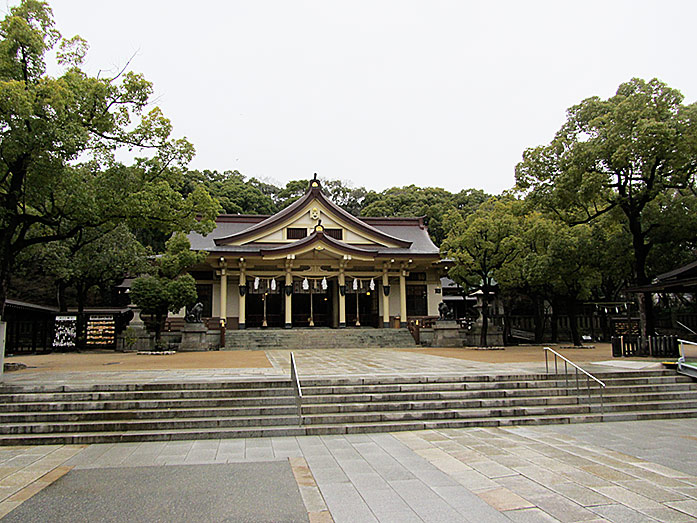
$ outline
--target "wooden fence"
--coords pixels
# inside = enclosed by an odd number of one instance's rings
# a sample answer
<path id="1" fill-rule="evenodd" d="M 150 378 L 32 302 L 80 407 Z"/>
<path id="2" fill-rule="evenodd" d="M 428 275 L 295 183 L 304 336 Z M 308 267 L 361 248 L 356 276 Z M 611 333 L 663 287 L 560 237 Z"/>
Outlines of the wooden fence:
<path id="1" fill-rule="evenodd" d="M 640 336 L 638 337 L 621 336 L 619 337 L 612 337 L 612 351 L 613 357 L 646 357 L 669 358 L 676 358 L 680 356 L 679 350 L 678 336 L 653 336 L 646 338 Z"/>

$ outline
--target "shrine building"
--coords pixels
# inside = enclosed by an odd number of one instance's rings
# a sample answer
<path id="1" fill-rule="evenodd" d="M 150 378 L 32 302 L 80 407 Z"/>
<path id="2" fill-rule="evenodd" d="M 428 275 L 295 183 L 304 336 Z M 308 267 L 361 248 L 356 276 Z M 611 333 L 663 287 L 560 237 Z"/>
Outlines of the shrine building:
<path id="1" fill-rule="evenodd" d="M 439 249 L 431 240 L 422 218 L 357 218 L 334 203 L 322 192 L 320 181 L 314 178 L 303 196 L 275 215 L 219 215 L 214 232 L 205 236 L 195 233 L 188 234 L 192 249 L 208 252 L 205 264 L 193 268 L 190 272 L 196 280 L 199 300 L 203 305 L 203 314 L 209 325 L 224 322 L 226 329 L 318 327 L 405 327 L 409 318 L 436 316 L 441 299 L 440 278 L 442 274 Z"/>

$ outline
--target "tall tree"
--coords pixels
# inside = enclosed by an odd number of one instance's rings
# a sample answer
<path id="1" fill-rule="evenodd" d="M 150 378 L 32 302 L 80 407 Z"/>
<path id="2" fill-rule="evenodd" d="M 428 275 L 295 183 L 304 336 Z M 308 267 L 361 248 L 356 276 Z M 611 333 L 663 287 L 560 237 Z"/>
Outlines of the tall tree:
<path id="1" fill-rule="evenodd" d="M 633 79 L 619 86 L 616 95 L 605 100 L 592 96 L 569 109 L 566 122 L 549 145 L 526 150 L 523 161 L 516 167 L 517 186 L 539 205 L 573 224 L 590 223 L 616 208 L 621 214 L 623 222 L 631 238 L 631 245 L 634 283 L 639 286 L 649 284 L 651 277 L 648 267 L 649 254 L 657 244 L 678 242 L 686 234 L 694 236 L 694 219 L 684 210 L 693 207 L 697 169 L 697 105 L 683 105 L 681 93 L 656 79 L 648 81 Z M 647 335 L 653 332 L 650 294 L 640 292 L 639 299 L 642 333 Z M 665 216 L 675 214 L 682 216 L 684 227 L 673 228 Z"/>
<path id="2" fill-rule="evenodd" d="M 431 237 L 435 244 L 439 246 L 447 234 L 443 222 L 444 217 L 450 210 L 458 210 L 464 217 L 478 208 L 489 196 L 479 190 L 464 190 L 457 194 L 453 194 L 441 188 L 428 187 L 422 188 L 412 185 L 403 187 L 394 187 L 379 193 L 371 191 L 366 194 L 364 201 L 364 207 L 360 213 L 364 216 L 411 216 L 418 217 L 423 216 Z"/>
<path id="3" fill-rule="evenodd" d="M 476 211 L 465 218 L 455 210 L 447 214 L 444 221 L 447 227 L 448 233 L 441 247 L 443 254 L 454 261 L 455 265 L 449 272 L 451 278 L 469 291 L 482 291 L 482 324 L 480 342 L 481 346 L 487 346 L 487 341 L 490 298 L 495 291 L 497 272 L 517 258 L 521 251 L 521 222 L 514 208 L 520 203 L 509 198 L 502 199 L 492 198 L 480 206 Z"/>
<path id="4" fill-rule="evenodd" d="M 184 307 L 193 305 L 197 298 L 195 280 L 190 274 L 186 273 L 187 269 L 203 261 L 206 256 L 206 252 L 195 252 L 191 250 L 189 239 L 181 232 L 173 235 L 167 242 L 165 253 L 153 261 L 149 275 L 138 277 L 133 283 L 131 289 L 131 298 L 133 302 L 145 316 L 146 324 L 155 334 L 155 348 L 161 348 L 161 334 L 164 324 L 169 312 L 176 313 Z"/>
<path id="5" fill-rule="evenodd" d="M 33 264 L 37 264 L 54 277 L 58 292 L 58 304 L 61 311 L 67 310 L 67 304 L 65 300 L 65 290 L 71 286 L 76 292 L 78 311 L 82 312 L 85 306 L 88 292 L 95 286 L 106 287 L 113 287 L 130 274 L 139 274 L 147 270 L 146 257 L 147 251 L 136 239 L 132 232 L 123 224 L 112 229 L 104 228 L 91 228 L 80 231 L 75 237 L 61 241 L 38 245 L 20 255 L 20 259 L 31 257 Z"/>
<path id="6" fill-rule="evenodd" d="M 187 140 L 170 138 L 172 126 L 157 107 L 146 113 L 153 87 L 139 74 L 124 71 L 112 78 L 90 77 L 80 67 L 87 51 L 87 44 L 80 38 L 63 39 L 55 28 L 51 10 L 44 1 L 24 0 L 19 6 L 10 8 L 9 13 L 0 24 L 0 319 L 3 313 L 12 264 L 19 253 L 32 246 L 72 237 L 83 229 L 118 222 L 169 231 L 180 229 L 211 230 L 218 206 L 200 186 L 183 198 L 178 189 L 183 182 L 183 168 L 195 152 Z M 56 57 L 64 72 L 56 78 L 46 74 L 45 58 L 57 46 Z M 139 156 L 129 168 L 116 162 L 115 154 L 121 147 L 133 150 Z"/>

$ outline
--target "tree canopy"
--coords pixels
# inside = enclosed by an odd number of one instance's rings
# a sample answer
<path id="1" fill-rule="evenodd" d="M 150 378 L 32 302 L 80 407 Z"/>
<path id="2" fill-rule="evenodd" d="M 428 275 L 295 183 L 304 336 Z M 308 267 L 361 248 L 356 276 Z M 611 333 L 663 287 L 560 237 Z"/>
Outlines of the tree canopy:
<path id="1" fill-rule="evenodd" d="M 171 137 L 172 125 L 157 107 L 151 107 L 152 85 L 140 74 L 125 70 L 111 78 L 91 77 L 80 68 L 89 46 L 78 36 L 65 40 L 55 27 L 51 9 L 46 3 L 35 0 L 24 0 L 0 22 L 0 316 L 3 308 L 12 266 L 18 254 L 32 246 L 73 237 L 82 230 L 116 222 L 170 232 L 174 230 L 210 231 L 218 206 L 201 186 L 184 197 L 179 190 L 184 181 L 185 166 L 194 154 L 193 146 L 184 139 Z M 46 55 L 53 51 L 63 71 L 57 78 L 46 74 Z M 137 156 L 132 165 L 126 166 L 117 161 L 117 152 L 122 149 L 133 151 Z"/>
<path id="2" fill-rule="evenodd" d="M 482 291 L 482 325 L 480 342 L 482 346 L 487 346 L 488 306 L 490 299 L 496 288 L 497 273 L 509 264 L 513 263 L 519 256 L 522 248 L 521 231 L 521 220 L 515 208 L 521 203 L 510 198 L 492 198 L 483 204 L 475 211 L 464 218 L 460 213 L 453 211 L 447 215 L 448 233 L 441 247 L 443 254 L 456 263 L 449 272 L 450 277 L 469 291 Z"/>
<path id="3" fill-rule="evenodd" d="M 189 241 L 183 233 L 179 232 L 174 234 L 167 243 L 165 252 L 152 262 L 150 273 L 135 279 L 131 288 L 131 298 L 133 302 L 144 314 L 152 317 L 152 321 L 148 322 L 155 333 L 155 341 L 157 347 L 160 343 L 161 331 L 169 312 L 176 313 L 184 307 L 193 305 L 197 298 L 195 279 L 185 271 L 205 259 L 206 252 L 195 252 L 191 250 Z"/>
<path id="4" fill-rule="evenodd" d="M 571 225 L 592 222 L 613 211 L 631 237 L 633 282 L 640 286 L 650 282 L 649 255 L 655 246 L 665 244 L 693 244 L 697 224 L 694 213 L 697 166 L 697 105 L 683 105 L 681 93 L 656 79 L 647 82 L 636 78 L 621 85 L 614 96 L 606 100 L 595 97 L 589 98 L 568 110 L 567 120 L 550 144 L 525 151 L 523 160 L 516 168 L 517 187 L 533 202 Z M 647 295 L 641 295 L 640 303 L 645 334 L 650 331 L 650 301 Z"/>

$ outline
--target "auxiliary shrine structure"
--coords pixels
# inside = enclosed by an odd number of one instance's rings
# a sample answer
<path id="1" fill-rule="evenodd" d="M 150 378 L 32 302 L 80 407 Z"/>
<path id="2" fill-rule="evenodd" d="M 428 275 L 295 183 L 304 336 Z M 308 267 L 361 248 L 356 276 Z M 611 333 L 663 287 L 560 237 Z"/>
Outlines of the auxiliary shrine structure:
<path id="1" fill-rule="evenodd" d="M 422 218 L 357 218 L 334 203 L 322 192 L 320 181 L 314 178 L 303 196 L 275 215 L 219 215 L 214 232 L 205 236 L 195 233 L 189 234 L 192 249 L 208 252 L 205 263 L 190 270 L 196 280 L 199 300 L 203 305 L 203 316 L 211 323 L 224 323 L 226 329 L 318 327 L 405 327 L 409 318 L 437 315 L 441 299 L 440 278 L 442 272 L 439 249 L 432 243 Z"/>

